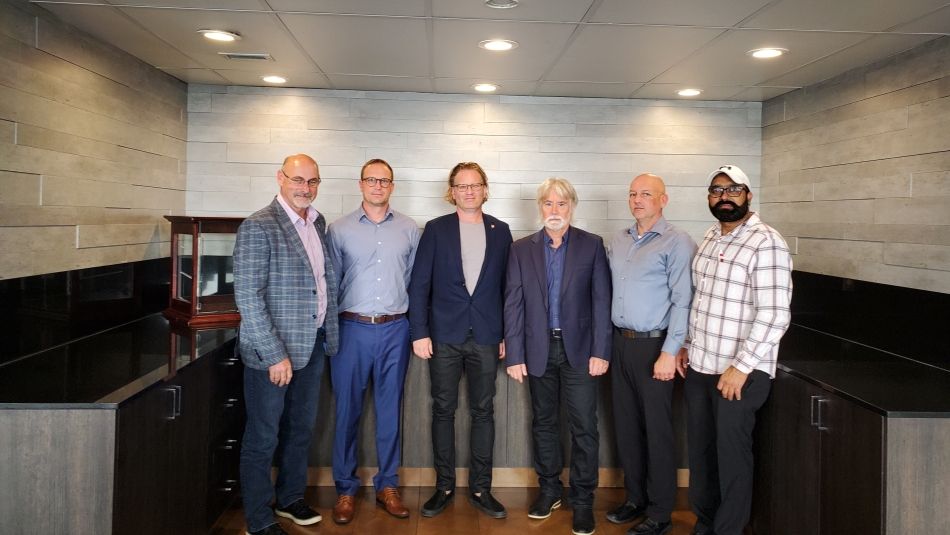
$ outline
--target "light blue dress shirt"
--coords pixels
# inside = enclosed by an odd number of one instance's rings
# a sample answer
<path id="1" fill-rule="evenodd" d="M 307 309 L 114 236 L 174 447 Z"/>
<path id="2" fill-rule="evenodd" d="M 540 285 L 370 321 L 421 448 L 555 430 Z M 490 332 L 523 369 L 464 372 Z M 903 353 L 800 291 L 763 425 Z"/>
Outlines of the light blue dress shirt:
<path id="1" fill-rule="evenodd" d="M 613 285 L 612 310 L 612 322 L 616 327 L 643 332 L 659 329 L 668 329 L 662 351 L 675 355 L 684 344 L 688 327 L 688 319 L 693 291 L 690 269 L 691 261 L 697 249 L 695 241 L 683 231 L 671 225 L 662 216 L 648 232 L 638 238 L 636 224 L 631 228 L 620 230 L 613 238 L 608 249 Z"/>
<path id="2" fill-rule="evenodd" d="M 369 219 L 361 205 L 358 209 L 338 219 L 329 225 L 328 239 L 334 264 L 341 278 L 339 310 L 366 315 L 385 315 L 405 313 L 408 308 L 407 289 L 421 231 L 414 220 L 390 208 L 382 222 L 375 223 Z"/>

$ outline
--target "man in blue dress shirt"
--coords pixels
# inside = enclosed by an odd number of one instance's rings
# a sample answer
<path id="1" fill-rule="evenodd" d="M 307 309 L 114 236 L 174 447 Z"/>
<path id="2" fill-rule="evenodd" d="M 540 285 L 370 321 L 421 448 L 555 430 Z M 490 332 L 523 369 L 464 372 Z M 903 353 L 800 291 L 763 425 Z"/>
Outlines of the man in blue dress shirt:
<path id="1" fill-rule="evenodd" d="M 645 520 L 629 530 L 628 535 L 662 535 L 670 532 L 676 485 L 676 469 L 672 414 L 673 379 L 677 371 L 683 376 L 686 371 L 676 357 L 685 343 L 692 292 L 690 262 L 697 249 L 695 242 L 683 231 L 669 224 L 661 213 L 669 201 L 663 180 L 654 174 L 641 174 L 631 182 L 628 194 L 629 207 L 637 223 L 617 233 L 611 241 L 608 254 L 612 273 L 612 321 L 615 326 L 612 347 L 612 392 L 618 453 L 624 473 L 626 502 L 607 513 L 607 519 L 614 523 L 627 523 L 646 516 Z"/>
<path id="2" fill-rule="evenodd" d="M 340 346 L 338 355 L 331 360 L 330 370 L 336 405 L 336 419 L 332 464 L 338 499 L 333 511 L 333 520 L 340 525 L 352 521 L 355 511 L 355 495 L 361 483 L 357 475 L 357 434 L 366 389 L 371 376 L 374 385 L 378 471 L 373 480 L 377 503 L 395 517 L 406 518 L 410 513 L 403 505 L 398 492 L 398 469 L 400 457 L 400 413 L 404 382 L 409 360 L 409 334 L 407 289 L 420 233 L 417 225 L 412 219 L 391 209 L 388 201 L 395 187 L 391 165 L 380 159 L 373 159 L 363 165 L 359 186 L 363 199 L 359 208 L 330 224 L 328 233 L 333 258 L 340 276 Z"/>

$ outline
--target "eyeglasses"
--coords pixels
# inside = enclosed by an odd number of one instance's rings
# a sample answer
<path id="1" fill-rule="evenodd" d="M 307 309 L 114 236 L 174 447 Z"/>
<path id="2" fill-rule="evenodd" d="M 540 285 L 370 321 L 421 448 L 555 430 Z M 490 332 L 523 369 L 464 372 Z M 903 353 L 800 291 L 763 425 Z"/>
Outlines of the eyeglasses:
<path id="1" fill-rule="evenodd" d="M 483 183 L 476 183 L 472 184 L 457 184 L 452 186 L 457 192 L 463 193 L 469 191 L 475 192 L 479 192 L 486 185 Z"/>
<path id="2" fill-rule="evenodd" d="M 309 188 L 313 188 L 317 186 L 321 183 L 321 178 L 313 178 L 308 180 L 298 176 L 292 177 L 288 176 L 281 168 L 280 173 L 284 175 L 288 179 L 295 185 L 300 186 L 306 184 Z"/>
<path id="3" fill-rule="evenodd" d="M 719 186 L 710 186 L 708 189 L 709 196 L 715 198 L 722 197 L 725 192 L 730 197 L 737 197 L 744 191 L 748 191 L 745 185 L 732 185 L 727 187 Z"/>
<path id="4" fill-rule="evenodd" d="M 383 188 L 389 188 L 393 183 L 393 179 L 389 178 L 364 177 L 360 180 L 370 186 L 375 186 L 378 184 Z"/>

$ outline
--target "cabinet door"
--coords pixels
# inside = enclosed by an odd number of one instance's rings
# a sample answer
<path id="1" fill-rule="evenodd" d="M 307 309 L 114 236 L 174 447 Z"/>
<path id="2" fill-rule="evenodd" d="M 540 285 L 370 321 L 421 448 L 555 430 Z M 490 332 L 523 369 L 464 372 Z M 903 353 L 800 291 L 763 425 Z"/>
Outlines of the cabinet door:
<path id="1" fill-rule="evenodd" d="M 823 428 L 821 442 L 822 476 L 821 487 L 821 504 L 822 534 L 835 535 L 853 533 L 881 535 L 883 525 L 883 445 L 884 437 L 882 416 L 836 395 L 828 394 L 821 413 Z"/>
<path id="2" fill-rule="evenodd" d="M 771 526 L 770 535 L 816 535 L 820 533 L 820 515 L 821 511 L 819 491 L 821 478 L 820 436 L 815 423 L 817 415 L 813 413 L 818 405 L 818 396 L 822 396 L 824 391 L 805 381 L 779 370 L 771 392 L 773 445 L 771 493 L 772 493 Z"/>
<path id="3" fill-rule="evenodd" d="M 174 468 L 170 464 L 167 446 L 174 421 L 176 389 L 163 383 L 144 392 L 136 398 L 122 405 L 118 412 L 116 451 L 115 491 L 113 517 L 113 533 L 117 535 L 157 535 L 169 533 L 168 496 L 169 480 Z"/>
<path id="4" fill-rule="evenodd" d="M 207 490 L 210 390 L 209 361 L 205 359 L 199 359 L 180 370 L 171 384 L 178 390 L 178 410 L 172 427 L 168 448 L 171 470 L 169 477 L 168 497 L 169 533 L 188 535 L 206 533 L 205 513 Z"/>

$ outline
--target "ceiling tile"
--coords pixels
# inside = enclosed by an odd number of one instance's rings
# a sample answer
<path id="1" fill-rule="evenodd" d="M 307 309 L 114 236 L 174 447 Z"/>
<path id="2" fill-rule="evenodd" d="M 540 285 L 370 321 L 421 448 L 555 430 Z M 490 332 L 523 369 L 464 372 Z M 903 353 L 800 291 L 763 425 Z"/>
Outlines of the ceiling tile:
<path id="1" fill-rule="evenodd" d="M 679 60 L 689 55 L 719 34 L 722 30 L 621 26 L 585 26 L 579 35 L 548 75 L 546 81 L 644 82 L 649 81 Z"/>
<path id="2" fill-rule="evenodd" d="M 425 0 L 406 0 L 390 1 L 368 0 L 267 0 L 268 4 L 276 11 L 293 11 L 309 13 L 335 13 L 366 14 L 400 16 L 425 16 Z"/>
<path id="3" fill-rule="evenodd" d="M 911 21 L 927 13 L 937 10 L 946 4 L 946 0 L 902 0 L 898 1 L 878 0 L 871 2 L 864 0 L 784 0 L 774 4 L 743 24 L 744 27 L 755 28 L 794 29 L 812 29 L 866 31 L 882 31 L 903 23 Z"/>
<path id="4" fill-rule="evenodd" d="M 218 52 L 269 53 L 274 62 L 260 62 L 264 70 L 281 69 L 288 71 L 292 69 L 314 70 L 312 63 L 295 45 L 275 15 L 263 13 L 216 11 L 194 11 L 123 8 L 123 12 L 166 42 L 171 44 L 207 68 L 255 70 L 248 60 L 228 60 Z M 238 32 L 242 36 L 241 40 L 230 43 L 213 42 L 202 37 L 196 30 L 209 28 Z M 162 67 L 182 67 L 182 65 L 158 65 Z"/>
<path id="5" fill-rule="evenodd" d="M 733 26 L 767 4 L 771 0 L 732 0 L 728 2 L 711 2 L 707 0 L 674 0 L 646 2 L 642 1 L 632 2 L 628 0 L 605 0 L 590 20 L 595 22 L 715 26 Z"/>
<path id="6" fill-rule="evenodd" d="M 482 79 L 435 78 L 434 85 L 437 92 L 446 93 L 481 94 L 472 89 L 472 85 L 487 81 Z M 532 95 L 536 84 L 535 82 L 495 80 L 488 80 L 500 85 L 499 90 L 493 95 Z"/>
<path id="7" fill-rule="evenodd" d="M 266 6 L 259 0 L 114 0 L 108 3 L 125 5 L 144 6 L 155 8 L 189 8 L 231 10 L 267 10 Z M 66 0 L 65 3 L 81 4 L 82 3 L 89 3 L 88 0 Z"/>
<path id="8" fill-rule="evenodd" d="M 486 7 L 483 0 L 433 0 L 433 16 L 440 17 L 479 18 L 497 20 L 519 20 L 542 21 L 579 22 L 594 2 L 590 0 L 520 0 L 518 7 L 509 9 L 497 9 Z"/>
<path id="9" fill-rule="evenodd" d="M 338 74 L 383 75 L 402 76 L 429 76 L 426 22 L 418 19 L 305 15 L 280 15 L 282 19 L 304 48 L 316 61 L 324 72 Z"/>
<path id="10" fill-rule="evenodd" d="M 537 80 L 556 59 L 573 31 L 574 25 L 555 25 L 534 23 L 438 20 L 434 24 L 434 75 L 440 77 L 469 77 L 476 73 L 483 77 L 495 79 Z M 520 45 L 513 50 L 502 52 L 491 52 L 477 47 L 479 42 L 488 39 L 507 39 L 517 41 Z"/>
<path id="11" fill-rule="evenodd" d="M 209 69 L 188 69 L 166 68 L 163 71 L 175 77 L 184 82 L 191 84 L 204 84 L 219 85 L 229 83 L 228 79 L 223 77 L 213 70 Z"/>
<path id="12" fill-rule="evenodd" d="M 733 96 L 730 100 L 763 102 L 794 90 L 798 88 L 786 87 L 751 87 Z"/>
<path id="13" fill-rule="evenodd" d="M 818 59 L 861 41 L 865 36 L 861 34 L 846 33 L 786 32 L 773 32 L 754 30 L 733 30 L 654 80 L 664 83 L 702 82 L 709 85 L 735 84 L 740 85 L 756 85 L 778 77 Z M 791 53 L 771 60 L 758 60 L 747 55 L 747 51 L 766 46 L 787 48 Z"/>
<path id="14" fill-rule="evenodd" d="M 112 45 L 122 49 L 145 62 L 154 66 L 184 68 L 200 68 L 205 65 L 183 54 L 132 21 L 115 8 L 104 6 L 87 6 L 60 4 L 45 5 L 45 7 L 70 24 Z"/>
<path id="15" fill-rule="evenodd" d="M 803 66 L 788 73 L 767 81 L 767 85 L 794 86 L 805 86 L 825 80 L 857 66 L 861 66 L 906 50 L 933 38 L 928 35 L 897 35 L 879 34 L 829 56 Z"/>
<path id="16" fill-rule="evenodd" d="M 895 28 L 895 31 L 906 32 L 933 32 L 942 33 L 945 35 L 950 35 L 950 3 L 947 6 L 937 11 L 928 14 L 913 21 Z"/>
<path id="17" fill-rule="evenodd" d="M 535 94 L 539 96 L 560 96 L 606 98 L 617 98 L 622 99 L 627 97 L 641 86 L 637 84 L 617 83 L 568 82 L 542 82 Z"/>
<path id="18" fill-rule="evenodd" d="M 216 69 L 217 73 L 228 80 L 231 85 L 246 85 L 268 87 L 292 87 L 315 88 L 330 88 L 327 77 L 320 73 L 297 70 L 288 72 L 282 71 L 270 71 L 266 69 L 262 71 L 255 71 L 240 69 Z M 287 84 L 268 84 L 262 81 L 261 77 L 270 74 L 281 75 L 287 79 Z"/>
<path id="19" fill-rule="evenodd" d="M 358 90 L 379 91 L 433 92 L 433 85 L 429 78 L 413 77 L 362 76 L 354 75 L 346 75 L 330 74 L 329 78 L 335 87 Z"/>
<path id="20" fill-rule="evenodd" d="M 737 85 L 727 86 L 717 86 L 699 87 L 703 92 L 698 97 L 680 97 L 675 91 L 688 87 L 697 87 L 693 85 L 650 83 L 645 85 L 635 92 L 633 98 L 664 99 L 689 101 L 698 100 L 735 100 L 730 97 L 746 89 L 746 87 Z"/>

